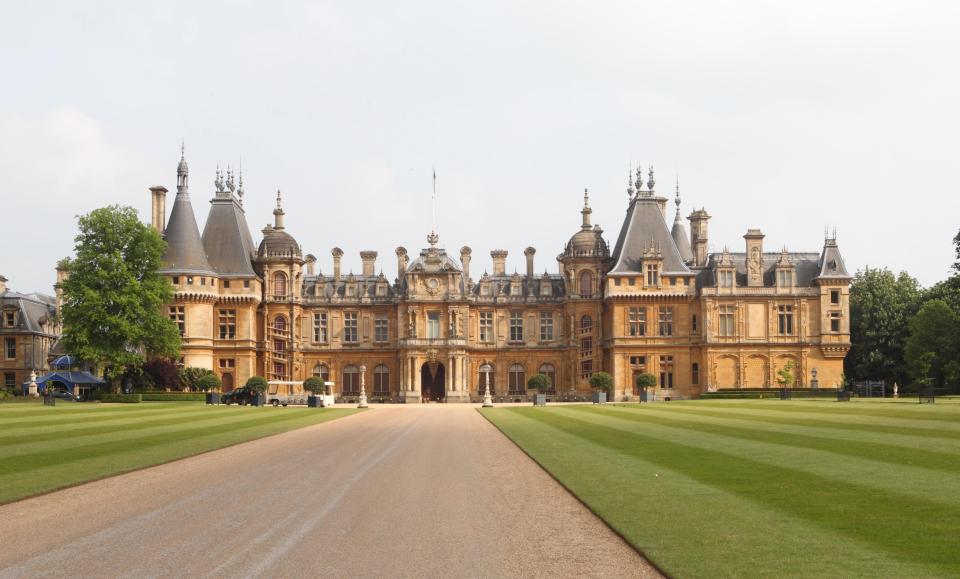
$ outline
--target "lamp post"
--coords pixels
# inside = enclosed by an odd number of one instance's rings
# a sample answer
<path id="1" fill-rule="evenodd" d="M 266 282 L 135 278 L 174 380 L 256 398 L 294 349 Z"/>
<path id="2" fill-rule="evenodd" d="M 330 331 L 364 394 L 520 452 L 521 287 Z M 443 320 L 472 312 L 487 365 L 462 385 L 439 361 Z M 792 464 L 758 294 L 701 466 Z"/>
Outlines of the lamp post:
<path id="1" fill-rule="evenodd" d="M 362 363 L 360 367 L 360 384 L 361 388 L 359 401 L 358 408 L 368 408 L 367 397 L 365 391 L 365 380 L 366 366 Z"/>
<path id="2" fill-rule="evenodd" d="M 485 379 L 485 386 L 482 407 L 492 407 L 494 406 L 490 392 L 489 384 L 490 374 L 493 368 L 489 363 L 486 363 L 481 366 L 480 370 L 484 373 Z"/>

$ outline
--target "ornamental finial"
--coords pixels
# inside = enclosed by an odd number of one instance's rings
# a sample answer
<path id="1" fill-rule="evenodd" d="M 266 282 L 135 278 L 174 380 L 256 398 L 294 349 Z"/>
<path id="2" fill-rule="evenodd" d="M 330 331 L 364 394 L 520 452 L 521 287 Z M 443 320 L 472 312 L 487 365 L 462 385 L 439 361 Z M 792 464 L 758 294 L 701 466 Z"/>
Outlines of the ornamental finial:
<path id="1" fill-rule="evenodd" d="M 629 163 L 628 170 L 628 187 L 627 189 L 628 199 L 632 199 L 634 195 L 633 176 L 632 162 Z"/>
<path id="2" fill-rule="evenodd" d="M 678 171 L 676 175 L 675 194 L 675 204 L 677 208 L 678 212 L 681 204 L 681 200 L 679 190 L 679 176 Z"/>
<path id="3" fill-rule="evenodd" d="M 636 171 L 636 178 L 635 185 L 638 196 L 643 187 L 643 180 L 642 167 L 638 162 L 638 167 Z"/>
<path id="4" fill-rule="evenodd" d="M 654 169 L 652 163 L 649 168 L 648 175 L 648 179 L 647 183 L 648 189 L 651 193 L 654 191 L 655 184 L 654 173 Z"/>

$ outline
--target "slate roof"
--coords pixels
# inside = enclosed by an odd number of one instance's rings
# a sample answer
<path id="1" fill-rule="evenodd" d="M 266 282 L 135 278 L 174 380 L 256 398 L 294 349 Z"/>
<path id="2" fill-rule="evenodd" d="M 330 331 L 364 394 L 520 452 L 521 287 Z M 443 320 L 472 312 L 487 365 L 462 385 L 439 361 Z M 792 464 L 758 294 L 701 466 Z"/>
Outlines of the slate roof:
<path id="1" fill-rule="evenodd" d="M 202 237 L 202 241 L 210 266 L 222 277 L 255 278 L 256 274 L 251 263 L 255 252 L 253 240 L 245 217 L 245 213 L 237 198 L 230 193 L 216 195 L 212 200 Z"/>
<path id="2" fill-rule="evenodd" d="M 185 189 L 178 192 L 175 199 L 164 235 L 168 248 L 163 257 L 163 266 L 159 272 L 163 273 L 175 273 L 209 275 L 216 275 L 208 260 L 206 252 L 195 218 L 189 194 Z"/>
<path id="3" fill-rule="evenodd" d="M 790 258 L 795 274 L 795 285 L 801 287 L 811 287 L 818 274 L 819 254 L 806 252 L 787 253 Z M 709 255 L 706 268 L 698 272 L 697 279 L 699 287 L 715 287 L 717 282 L 715 270 L 724 253 L 714 253 Z M 782 255 L 781 251 L 774 253 L 762 253 L 763 283 L 765 287 L 772 287 L 776 285 L 775 273 L 776 265 Z M 735 282 L 738 287 L 747 287 L 746 252 L 735 253 L 731 252 L 730 256 L 735 268 Z"/>
<path id="4" fill-rule="evenodd" d="M 44 333 L 41 328 L 42 324 L 47 323 L 56 311 L 56 301 L 54 297 L 44 294 L 36 293 L 24 294 L 8 290 L 0 295 L 0 309 L 15 307 L 18 311 L 16 327 L 10 328 L 0 327 L 0 332 L 24 332 L 40 334 Z"/>
<path id="5" fill-rule="evenodd" d="M 688 263 L 693 260 L 693 255 L 688 234 L 680 216 L 679 209 L 678 211 L 671 230 L 671 235 L 677 247 L 679 253 L 684 262 Z"/>
<path id="6" fill-rule="evenodd" d="M 851 277 L 847 270 L 843 259 L 835 239 L 827 239 L 825 243 L 817 264 L 817 278 L 850 279 Z"/>
<path id="7" fill-rule="evenodd" d="M 645 250 L 652 246 L 659 249 L 663 257 L 662 274 L 691 274 L 690 269 L 686 266 L 672 235 L 666 223 L 657 198 L 638 196 L 630 204 L 612 255 L 613 267 L 609 273 L 641 273 L 642 257 Z"/>

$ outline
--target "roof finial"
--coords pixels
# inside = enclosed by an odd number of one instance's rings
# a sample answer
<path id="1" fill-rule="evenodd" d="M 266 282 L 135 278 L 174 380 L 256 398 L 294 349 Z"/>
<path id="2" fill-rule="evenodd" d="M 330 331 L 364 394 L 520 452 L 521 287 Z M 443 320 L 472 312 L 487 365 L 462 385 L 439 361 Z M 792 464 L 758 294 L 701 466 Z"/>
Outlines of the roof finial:
<path id="1" fill-rule="evenodd" d="M 282 195 L 280 190 L 278 188 L 277 192 L 276 203 L 276 209 L 282 211 Z"/>
<path id="2" fill-rule="evenodd" d="M 638 162 L 638 167 L 636 171 L 636 180 L 635 182 L 636 192 L 639 197 L 640 192 L 643 187 L 643 181 L 642 166 Z"/>
<path id="3" fill-rule="evenodd" d="M 278 188 L 277 192 L 276 207 L 273 212 L 275 220 L 274 229 L 283 229 L 284 227 L 283 217 L 285 213 L 282 208 L 282 199 L 281 192 Z"/>
<path id="4" fill-rule="evenodd" d="M 652 163 L 649 168 L 648 175 L 648 179 L 647 184 L 649 192 L 652 194 L 655 186 L 654 169 Z"/>
<path id="5" fill-rule="evenodd" d="M 214 185 L 215 183 L 216 192 L 224 192 L 224 185 L 223 176 L 218 163 L 216 171 L 216 175 Z"/>
<path id="6" fill-rule="evenodd" d="M 237 194 L 240 205 L 242 206 L 242 200 L 244 193 L 244 189 L 242 173 L 242 156 L 241 158 L 239 168 L 239 182 L 237 190 Z"/>
<path id="7" fill-rule="evenodd" d="M 186 193 L 188 189 L 188 165 L 185 159 L 185 147 L 183 139 L 181 142 L 181 158 L 178 165 L 177 172 L 177 179 L 178 193 L 181 192 Z"/>
<path id="8" fill-rule="evenodd" d="M 628 167 L 628 187 L 627 189 L 628 199 L 632 199 L 634 195 L 633 175 L 632 162 L 631 160 Z"/>
<path id="9" fill-rule="evenodd" d="M 185 156 L 185 141 L 182 137 L 181 142 L 181 160 L 184 160 Z"/>
<path id="10" fill-rule="evenodd" d="M 589 208 L 589 195 L 588 190 L 586 187 L 584 190 L 584 206 L 585 208 Z"/>
<path id="11" fill-rule="evenodd" d="M 591 229 L 590 217 L 592 210 L 589 205 L 589 195 L 588 190 L 586 187 L 584 190 L 584 206 L 581 212 L 583 220 L 582 221 L 582 229 L 585 230 Z"/>
<path id="12" fill-rule="evenodd" d="M 234 176 L 232 170 L 232 168 L 228 166 L 227 171 L 226 187 L 232 194 L 236 188 L 234 180 Z"/>

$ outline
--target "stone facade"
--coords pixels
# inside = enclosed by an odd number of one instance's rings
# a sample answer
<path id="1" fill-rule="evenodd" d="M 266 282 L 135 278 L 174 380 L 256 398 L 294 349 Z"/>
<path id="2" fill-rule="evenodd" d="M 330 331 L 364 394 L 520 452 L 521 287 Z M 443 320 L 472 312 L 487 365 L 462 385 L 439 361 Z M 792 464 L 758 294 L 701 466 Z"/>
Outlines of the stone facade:
<path id="1" fill-rule="evenodd" d="M 0 275 L 0 358 L 0 377 L 3 381 L 0 386 L 8 390 L 20 392 L 23 385 L 28 382 L 31 371 L 35 371 L 39 375 L 48 370 L 50 353 L 60 334 L 60 329 L 56 321 L 56 297 L 38 293 L 23 294 L 7 289 L 7 279 Z"/>
<path id="2" fill-rule="evenodd" d="M 613 400 L 635 400 L 634 377 L 645 371 L 658 376 L 657 396 L 685 398 L 721 388 L 768 387 L 777 384 L 777 371 L 790 363 L 797 387 L 810 387 L 814 374 L 822 387 L 837 386 L 849 343 L 848 275 L 834 238 L 827 238 L 820 253 L 764 252 L 762 232 L 748 230 L 743 253 L 707 252 L 709 214 L 702 208 L 690 214 L 691 236 L 682 222 L 677 191 L 677 212 L 672 229 L 667 226 L 667 198 L 656 195 L 652 168 L 645 182 L 640 170 L 629 186 L 626 217 L 612 252 L 599 226 L 591 224 L 592 210 L 585 190 L 581 226 L 558 257 L 559 273 L 535 273 L 535 248 L 527 248 L 525 272 L 505 272 L 506 250 L 491 251 L 492 271 L 475 278 L 471 272 L 472 250 L 461 247 L 458 259 L 448 254 L 433 231 L 413 261 L 404 247 L 395 248 L 397 277 L 391 281 L 377 267 L 377 251 L 361 252 L 362 272 L 343 274 L 340 248 L 332 248 L 333 274 L 316 271 L 316 257 L 305 254 L 284 227 L 281 195 L 278 191 L 273 225 L 262 230 L 262 242 L 254 248 L 242 205 L 243 185 L 218 172 L 210 212 L 201 237 L 191 207 L 184 158 L 178 168 L 178 193 L 167 225 L 164 187 L 151 187 L 154 226 L 164 234 L 169 245 L 163 272 L 170 277 L 177 294 L 167 313 L 182 327 L 184 365 L 211 368 L 220 374 L 228 391 L 256 374 L 278 382 L 298 382 L 314 374 L 335 383 L 334 392 L 342 397 L 358 396 L 361 382 L 370 398 L 411 402 L 479 400 L 485 383 L 480 366 L 491 364 L 490 384 L 496 399 L 526 397 L 526 380 L 538 372 L 550 375 L 557 397 L 589 396 L 589 376 L 602 369 L 614 375 Z M 280 392 L 299 386 L 278 385 Z"/>

